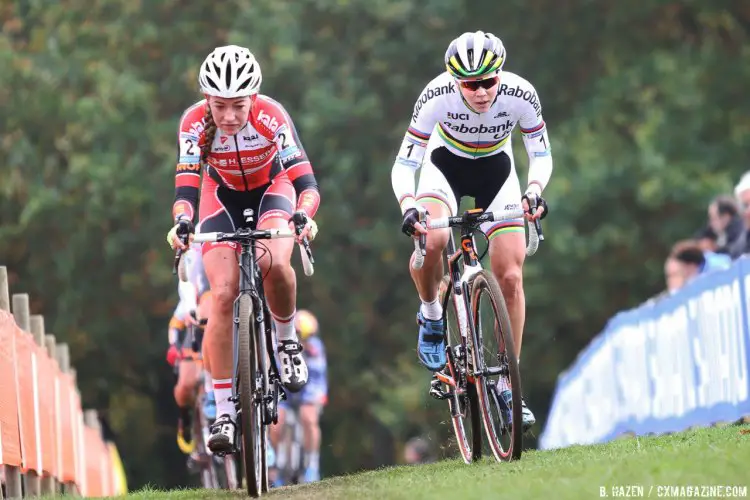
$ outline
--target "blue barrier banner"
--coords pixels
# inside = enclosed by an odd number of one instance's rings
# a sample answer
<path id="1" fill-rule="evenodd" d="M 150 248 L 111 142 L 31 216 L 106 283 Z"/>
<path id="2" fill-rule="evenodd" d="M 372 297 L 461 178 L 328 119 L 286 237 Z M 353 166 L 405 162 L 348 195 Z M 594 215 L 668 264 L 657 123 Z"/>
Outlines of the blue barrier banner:
<path id="1" fill-rule="evenodd" d="M 540 449 L 550 449 L 574 445 L 606 442 L 626 432 L 642 435 L 681 431 L 694 426 L 706 426 L 718 422 L 735 421 L 750 414 L 750 382 L 748 376 L 750 361 L 750 258 L 744 257 L 733 263 L 730 269 L 701 275 L 675 294 L 617 314 L 580 354 L 571 367 L 559 377 L 545 429 L 540 438 Z"/>

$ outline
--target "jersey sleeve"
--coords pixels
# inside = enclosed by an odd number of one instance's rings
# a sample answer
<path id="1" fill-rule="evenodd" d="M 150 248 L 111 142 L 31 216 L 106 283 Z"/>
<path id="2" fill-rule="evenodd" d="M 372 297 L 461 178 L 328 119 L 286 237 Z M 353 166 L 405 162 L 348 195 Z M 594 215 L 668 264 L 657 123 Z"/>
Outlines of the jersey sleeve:
<path id="1" fill-rule="evenodd" d="M 257 128 L 276 145 L 280 161 L 294 187 L 297 194 L 297 210 L 303 210 L 311 219 L 316 213 L 320 203 L 319 187 L 310 162 L 295 126 L 290 116 L 281 104 L 266 96 L 262 96 L 255 102 Z"/>
<path id="2" fill-rule="evenodd" d="M 174 219 L 183 215 L 193 220 L 199 196 L 200 180 L 201 142 L 204 136 L 203 131 L 205 120 L 204 102 L 200 102 L 187 110 L 181 118 L 178 133 L 178 145 L 177 162 L 175 176 L 175 199 L 173 205 L 172 214 Z"/>
<path id="3" fill-rule="evenodd" d="M 531 98 L 522 100 L 522 107 L 519 122 L 524 144 L 529 160 L 528 187 L 540 193 L 544 189 L 551 175 L 552 169 L 551 149 L 546 124 L 543 118 L 541 102 L 533 86 L 528 82 L 526 92 L 530 92 Z"/>
<path id="4" fill-rule="evenodd" d="M 436 100 L 431 97 L 431 85 L 428 85 L 420 95 L 415 104 L 409 127 L 405 134 L 392 170 L 392 186 L 401 208 L 402 213 L 416 205 L 415 196 L 415 172 L 421 167 L 428 141 L 437 122 L 437 118 L 434 111 Z"/>
<path id="5" fill-rule="evenodd" d="M 177 343 L 181 334 L 186 328 L 186 312 L 184 304 L 181 300 L 174 310 L 173 315 L 169 322 L 168 329 L 168 341 L 170 345 Z"/>

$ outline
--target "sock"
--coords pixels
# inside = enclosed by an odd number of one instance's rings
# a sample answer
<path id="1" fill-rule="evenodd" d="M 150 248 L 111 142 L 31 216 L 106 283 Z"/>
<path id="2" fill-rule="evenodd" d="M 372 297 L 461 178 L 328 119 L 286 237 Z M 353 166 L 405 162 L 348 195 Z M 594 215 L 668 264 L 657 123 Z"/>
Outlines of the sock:
<path id="1" fill-rule="evenodd" d="M 296 330 L 294 324 L 296 311 L 286 318 L 279 318 L 273 314 L 273 321 L 278 341 L 291 340 L 298 341 Z"/>
<path id="2" fill-rule="evenodd" d="M 217 407 L 217 417 L 226 414 L 230 415 L 234 419 L 236 419 L 236 411 L 234 403 L 229 400 L 232 395 L 232 379 L 213 379 L 213 388 L 215 395 Z"/>
<path id="3" fill-rule="evenodd" d="M 427 302 L 422 299 L 422 304 L 420 310 L 425 319 L 432 320 L 440 320 L 442 317 L 442 306 L 437 298 L 431 302 Z"/>
<path id="4" fill-rule="evenodd" d="M 511 390 L 511 387 L 505 377 L 501 376 L 498 380 L 497 385 L 497 391 L 502 392 L 506 390 Z"/>
<path id="5" fill-rule="evenodd" d="M 214 388 L 213 387 L 213 380 L 210 375 L 206 371 L 204 374 L 204 392 L 207 393 L 213 392 Z"/>
<path id="6" fill-rule="evenodd" d="M 319 452 L 315 451 L 316 452 L 306 452 L 306 463 L 307 461 L 306 468 L 312 468 L 318 471 L 319 467 Z"/>

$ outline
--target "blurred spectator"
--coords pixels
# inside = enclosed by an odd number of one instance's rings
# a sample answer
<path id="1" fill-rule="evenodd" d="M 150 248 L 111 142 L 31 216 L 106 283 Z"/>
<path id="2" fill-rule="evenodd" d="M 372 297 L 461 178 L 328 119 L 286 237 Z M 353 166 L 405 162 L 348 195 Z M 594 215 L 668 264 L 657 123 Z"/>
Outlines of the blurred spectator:
<path id="1" fill-rule="evenodd" d="M 743 223 L 738 210 L 737 202 L 730 195 L 719 195 L 709 204 L 708 211 L 708 222 L 710 230 L 715 236 L 716 247 L 711 249 L 713 251 L 728 254 L 731 246 L 740 236 L 743 231 Z M 705 236 L 711 237 L 707 232 L 702 239 L 706 239 Z"/>
<path id="2" fill-rule="evenodd" d="M 733 259 L 738 257 L 746 253 L 750 252 L 750 239 L 747 232 L 750 231 L 750 172 L 746 172 L 742 177 L 735 188 L 735 195 L 739 204 L 739 212 L 744 222 L 744 227 L 736 241 L 732 243 L 729 249 L 729 253 Z"/>
<path id="3" fill-rule="evenodd" d="M 405 443 L 404 454 L 404 459 L 409 464 L 421 464 L 434 462 L 435 458 L 432 453 L 429 443 L 424 439 L 420 437 L 414 437 Z"/>
<path id="4" fill-rule="evenodd" d="M 683 240 L 674 245 L 670 254 L 665 263 L 665 277 L 668 291 L 672 294 L 698 275 L 716 270 L 726 269 L 731 266 L 731 258 L 727 255 L 704 250 L 698 240 Z"/>
<path id="5" fill-rule="evenodd" d="M 683 274 L 683 268 L 682 263 L 670 255 L 665 261 L 664 270 L 667 290 L 670 294 L 675 292 L 681 288 L 684 285 L 685 281 Z"/>
<path id="6" fill-rule="evenodd" d="M 715 232 L 712 230 L 710 225 L 708 225 L 701 229 L 694 234 L 693 238 L 698 244 L 702 250 L 707 251 L 715 252 L 718 248 L 717 242 L 718 238 Z"/>

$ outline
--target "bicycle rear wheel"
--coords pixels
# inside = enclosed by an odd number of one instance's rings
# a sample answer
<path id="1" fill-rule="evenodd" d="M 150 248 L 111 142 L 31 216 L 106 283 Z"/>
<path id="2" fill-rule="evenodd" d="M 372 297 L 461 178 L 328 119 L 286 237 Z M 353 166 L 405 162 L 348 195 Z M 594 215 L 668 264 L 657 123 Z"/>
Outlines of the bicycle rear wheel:
<path id="1" fill-rule="evenodd" d="M 256 324 L 253 318 L 253 308 L 252 299 L 249 294 L 242 294 L 239 299 L 238 348 L 240 412 L 239 416 L 240 428 L 242 436 L 242 453 L 248 494 L 253 497 L 259 497 L 262 491 L 263 465 L 265 457 L 263 455 L 264 428 L 262 421 L 261 410 L 257 396 L 259 383 L 259 367 L 256 342 Z"/>
<path id="2" fill-rule="evenodd" d="M 458 384 L 458 388 L 442 383 L 442 391 L 450 395 L 448 399 L 451 413 L 451 418 L 457 444 L 462 458 L 467 465 L 481 457 L 481 447 L 482 441 L 480 413 L 477 394 L 472 384 L 465 383 L 466 354 L 462 350 L 459 315 L 463 315 L 468 322 L 467 313 L 462 305 L 463 297 L 453 295 L 450 278 L 446 274 L 440 284 L 439 293 L 439 300 L 441 304 L 445 304 L 446 293 L 449 301 L 445 310 L 447 354 L 447 364 L 443 371 L 447 375 L 451 377 Z M 460 391 L 465 388 L 465 392 Z"/>
<path id="3" fill-rule="evenodd" d="M 521 458 L 523 433 L 521 402 L 521 382 L 509 317 L 502 292 L 494 276 L 488 270 L 483 270 L 474 276 L 471 282 L 471 316 L 475 329 L 473 356 L 475 369 L 474 385 L 477 391 L 486 437 L 493 454 L 498 461 L 508 461 Z M 510 409 L 499 388 L 511 391 Z"/>

